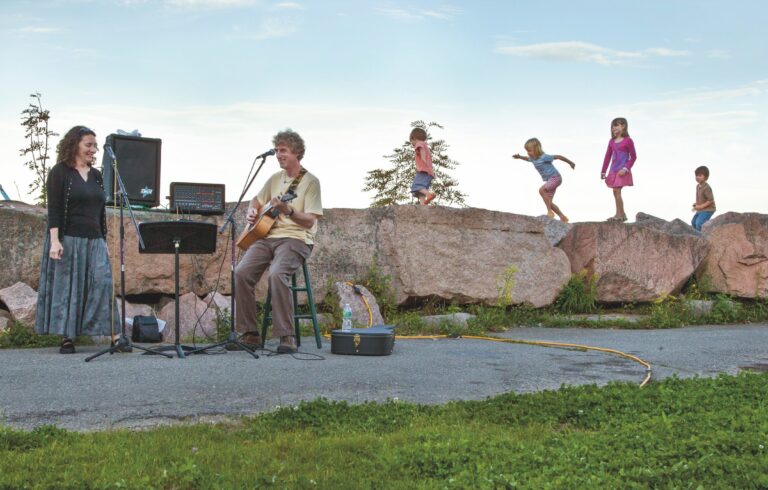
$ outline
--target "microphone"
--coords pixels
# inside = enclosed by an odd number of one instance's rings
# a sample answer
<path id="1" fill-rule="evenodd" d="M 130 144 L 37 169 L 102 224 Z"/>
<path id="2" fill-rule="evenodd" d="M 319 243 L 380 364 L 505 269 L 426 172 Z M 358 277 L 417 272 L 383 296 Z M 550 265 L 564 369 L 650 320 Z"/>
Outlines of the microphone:
<path id="1" fill-rule="evenodd" d="M 266 152 L 262 153 L 262 154 L 257 156 L 256 158 L 265 158 L 269 156 L 272 156 L 276 154 L 276 150 L 275 149 L 271 149 Z"/>
<path id="2" fill-rule="evenodd" d="M 116 160 L 116 157 L 111 146 L 107 144 L 103 147 L 108 154 L 112 160 Z"/>

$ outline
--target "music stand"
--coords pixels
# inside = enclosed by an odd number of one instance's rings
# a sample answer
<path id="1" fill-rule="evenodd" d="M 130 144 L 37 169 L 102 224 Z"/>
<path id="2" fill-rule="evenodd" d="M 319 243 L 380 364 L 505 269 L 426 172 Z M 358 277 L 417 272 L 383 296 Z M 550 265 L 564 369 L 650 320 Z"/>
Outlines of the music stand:
<path id="1" fill-rule="evenodd" d="M 154 349 L 159 352 L 174 350 L 180 358 L 185 358 L 185 351 L 192 351 L 193 347 L 180 345 L 179 334 L 180 315 L 179 308 L 179 254 L 210 254 L 216 251 L 217 228 L 216 224 L 183 220 L 174 221 L 145 222 L 138 225 L 145 244 L 143 249 L 139 248 L 139 253 L 158 254 L 175 254 L 175 338 L 173 346 L 165 346 Z"/>

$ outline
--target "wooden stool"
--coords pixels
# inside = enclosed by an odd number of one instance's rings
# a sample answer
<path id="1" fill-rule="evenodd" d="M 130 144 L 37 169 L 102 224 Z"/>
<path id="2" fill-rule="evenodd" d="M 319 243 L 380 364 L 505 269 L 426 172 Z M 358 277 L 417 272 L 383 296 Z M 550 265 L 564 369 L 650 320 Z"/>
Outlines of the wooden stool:
<path id="1" fill-rule="evenodd" d="M 305 260 L 302 264 L 302 268 L 304 276 L 304 286 L 300 288 L 297 284 L 297 274 L 295 271 L 291 277 L 291 284 L 290 288 L 293 295 L 293 314 L 297 347 L 301 345 L 300 326 L 300 319 L 311 319 L 313 326 L 317 347 L 319 350 L 322 346 L 321 337 L 317 319 L 317 314 L 312 291 L 309 273 Z M 271 289 L 270 287 L 264 306 L 264 315 L 262 321 L 262 329 L 261 333 L 262 343 L 262 347 L 264 346 L 268 324 L 272 320 L 271 295 Z M 310 312 L 302 314 L 298 310 L 298 292 L 305 292 L 307 296 L 307 302 L 309 306 Z"/>

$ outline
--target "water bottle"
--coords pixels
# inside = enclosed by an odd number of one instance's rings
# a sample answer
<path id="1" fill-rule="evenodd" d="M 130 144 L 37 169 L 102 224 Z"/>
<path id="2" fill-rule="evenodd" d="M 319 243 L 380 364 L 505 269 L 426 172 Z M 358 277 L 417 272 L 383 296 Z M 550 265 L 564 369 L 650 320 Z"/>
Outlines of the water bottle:
<path id="1" fill-rule="evenodd" d="M 342 331 L 350 331 L 352 328 L 352 309 L 348 303 L 343 306 L 343 312 Z"/>

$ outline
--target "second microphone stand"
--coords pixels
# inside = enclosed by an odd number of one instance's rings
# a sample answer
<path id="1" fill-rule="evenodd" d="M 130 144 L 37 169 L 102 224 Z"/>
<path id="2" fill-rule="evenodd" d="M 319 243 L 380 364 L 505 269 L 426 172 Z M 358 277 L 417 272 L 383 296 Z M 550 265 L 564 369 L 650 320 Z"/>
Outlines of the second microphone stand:
<path id="1" fill-rule="evenodd" d="M 248 181 L 241 194 L 237 203 L 230 212 L 218 232 L 222 234 L 229 225 L 231 233 L 231 301 L 230 313 L 231 315 L 230 330 L 227 339 L 221 342 L 200 348 L 190 352 L 190 354 L 197 353 L 205 353 L 207 350 L 218 347 L 234 345 L 249 353 L 255 358 L 260 358 L 251 348 L 239 341 L 237 333 L 235 329 L 235 317 L 236 319 L 235 302 L 236 295 L 235 286 L 235 276 L 236 254 L 235 246 L 236 242 L 236 226 L 233 217 L 243 200 L 245 196 L 265 162 L 267 156 L 274 154 L 274 151 L 260 155 L 255 158 L 261 158 L 261 163 L 256 171 Z"/>

